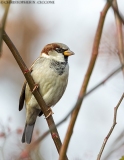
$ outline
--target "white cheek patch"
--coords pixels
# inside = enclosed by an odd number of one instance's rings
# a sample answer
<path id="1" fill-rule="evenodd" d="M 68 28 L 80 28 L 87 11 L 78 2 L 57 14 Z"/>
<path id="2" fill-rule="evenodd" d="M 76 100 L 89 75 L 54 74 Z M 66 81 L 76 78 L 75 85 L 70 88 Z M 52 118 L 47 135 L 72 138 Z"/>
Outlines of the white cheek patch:
<path id="1" fill-rule="evenodd" d="M 59 53 L 58 53 L 54 51 L 54 52 L 58 54 L 54 55 L 52 54 L 50 55 L 51 54 L 48 55 L 44 53 L 41 54 L 41 58 L 42 57 L 49 59 L 53 59 L 60 62 L 65 62 L 63 54 Z"/>
<path id="2" fill-rule="evenodd" d="M 46 58 L 50 58 L 48 57 L 50 56 L 44 53 L 42 53 L 42 57 Z"/>

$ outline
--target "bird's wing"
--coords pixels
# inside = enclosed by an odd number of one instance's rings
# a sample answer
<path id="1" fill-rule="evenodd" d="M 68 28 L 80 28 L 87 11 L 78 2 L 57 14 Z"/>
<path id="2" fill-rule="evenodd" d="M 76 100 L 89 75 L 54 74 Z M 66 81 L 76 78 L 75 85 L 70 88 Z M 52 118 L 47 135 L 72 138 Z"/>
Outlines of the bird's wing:
<path id="1" fill-rule="evenodd" d="M 23 108 L 25 97 L 25 90 L 27 82 L 25 81 L 23 85 L 20 97 L 19 102 L 19 110 L 20 112 Z"/>
<path id="2" fill-rule="evenodd" d="M 23 85 L 20 97 L 19 102 L 19 110 L 20 112 L 23 108 L 25 97 L 25 90 L 27 82 L 26 80 Z M 33 71 L 33 67 L 36 62 L 37 64 L 37 61 L 42 57 L 40 57 L 35 60 L 30 68 L 30 72 L 32 72 Z M 41 113 L 40 113 L 39 116 L 43 114 Z"/>
<path id="3" fill-rule="evenodd" d="M 27 82 L 26 80 L 23 85 L 22 90 L 20 95 L 19 104 L 19 110 L 20 112 L 23 108 L 25 97 L 25 90 Z M 39 58 L 37 58 L 33 63 L 31 67 L 30 68 L 30 72 L 34 71 L 33 70 L 33 66 Z"/>

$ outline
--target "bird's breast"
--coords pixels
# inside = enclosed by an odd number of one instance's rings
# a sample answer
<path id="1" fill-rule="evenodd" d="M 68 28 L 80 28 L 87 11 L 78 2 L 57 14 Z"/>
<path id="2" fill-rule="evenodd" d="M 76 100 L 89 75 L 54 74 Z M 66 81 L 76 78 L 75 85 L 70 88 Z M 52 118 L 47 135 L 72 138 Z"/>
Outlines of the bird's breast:
<path id="1" fill-rule="evenodd" d="M 67 63 L 63 70 L 63 66 L 62 66 L 59 68 L 57 64 L 56 67 L 52 68 L 54 67 L 50 64 L 43 67 L 42 66 L 35 70 L 35 67 L 33 70 L 31 74 L 35 82 L 35 83 L 39 85 L 39 90 L 45 102 L 48 106 L 52 106 L 56 104 L 59 101 L 63 94 L 66 88 L 68 80 L 68 75 L 69 67 Z"/>

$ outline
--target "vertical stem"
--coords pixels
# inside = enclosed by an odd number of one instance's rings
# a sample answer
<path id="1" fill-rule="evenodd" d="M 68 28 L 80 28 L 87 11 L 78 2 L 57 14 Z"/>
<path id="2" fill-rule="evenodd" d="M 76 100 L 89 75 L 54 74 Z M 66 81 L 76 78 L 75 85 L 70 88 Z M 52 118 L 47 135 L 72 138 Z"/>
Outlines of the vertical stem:
<path id="1" fill-rule="evenodd" d="M 69 143 L 70 139 L 72 135 L 73 130 L 78 114 L 80 110 L 83 99 L 83 97 L 86 92 L 86 91 L 90 78 L 91 75 L 95 64 L 98 53 L 99 46 L 102 32 L 105 18 L 107 12 L 110 6 L 109 2 L 107 2 L 103 9 L 103 11 L 101 12 L 99 21 L 95 37 L 93 46 L 91 59 L 83 82 L 79 95 L 78 99 L 80 99 L 80 101 L 77 101 L 76 108 L 73 112 L 71 118 L 66 134 L 64 141 L 64 142 L 61 149 L 60 154 L 59 160 L 64 160 L 65 158 L 66 153 Z"/>
<path id="2" fill-rule="evenodd" d="M 114 10 L 116 25 L 117 29 L 117 33 L 118 47 L 118 54 L 121 64 L 124 64 L 124 54 L 123 39 L 122 24 L 121 20 L 115 11 Z M 118 7 L 117 2 L 116 0 L 113 0 L 113 4 L 114 8 L 118 11 Z M 124 75 L 124 68 L 122 70 Z"/>

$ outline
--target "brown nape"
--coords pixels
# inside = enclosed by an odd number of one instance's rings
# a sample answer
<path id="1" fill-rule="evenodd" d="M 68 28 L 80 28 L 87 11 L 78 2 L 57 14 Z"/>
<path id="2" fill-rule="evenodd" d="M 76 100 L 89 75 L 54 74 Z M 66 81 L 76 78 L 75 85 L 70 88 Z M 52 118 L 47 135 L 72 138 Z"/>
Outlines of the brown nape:
<path id="1" fill-rule="evenodd" d="M 52 44 L 47 44 L 43 49 L 41 53 L 46 53 L 47 55 L 50 50 L 54 50 L 56 48 L 60 48 L 60 46 L 59 45 L 55 43 L 50 43 Z"/>

